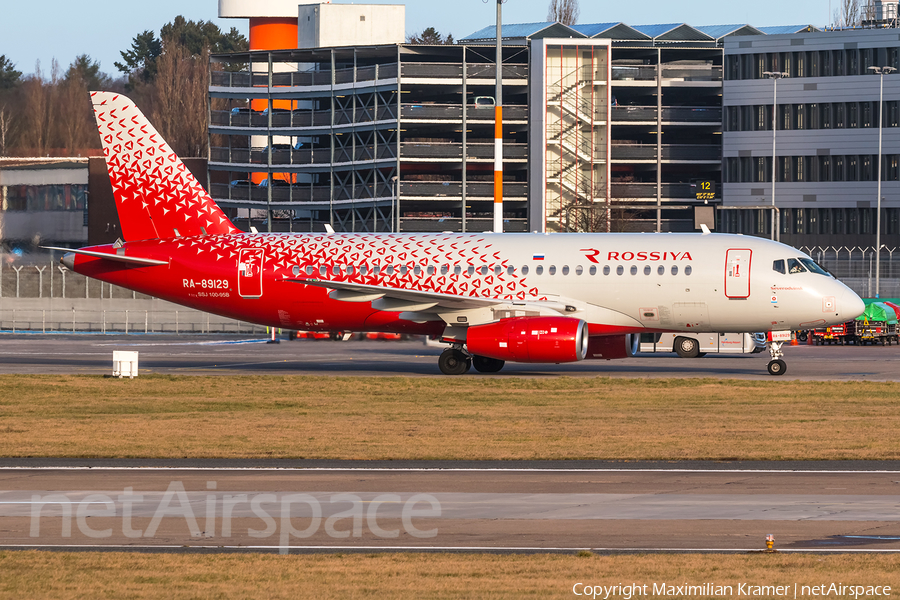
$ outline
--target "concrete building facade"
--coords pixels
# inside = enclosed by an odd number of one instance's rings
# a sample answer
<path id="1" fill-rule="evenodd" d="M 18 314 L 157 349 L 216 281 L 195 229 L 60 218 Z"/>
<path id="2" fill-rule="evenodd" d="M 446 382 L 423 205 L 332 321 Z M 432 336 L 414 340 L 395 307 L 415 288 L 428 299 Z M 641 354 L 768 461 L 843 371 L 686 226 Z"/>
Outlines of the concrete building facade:
<path id="1" fill-rule="evenodd" d="M 900 37 L 897 29 L 856 29 L 852 30 L 729 38 L 725 43 L 724 118 L 723 152 L 725 201 L 730 206 L 772 206 L 773 136 L 773 101 L 777 93 L 775 144 L 775 202 L 780 220 L 778 233 L 781 241 L 797 247 L 874 246 L 877 214 L 879 115 L 882 123 L 882 244 L 892 247 L 900 246 L 900 73 L 883 75 L 883 103 L 879 109 L 882 79 L 870 67 L 900 68 Z M 770 236 L 773 211 L 761 208 L 725 211 L 719 217 L 724 231 Z M 781 79 L 768 79 L 766 73 L 784 73 Z"/>

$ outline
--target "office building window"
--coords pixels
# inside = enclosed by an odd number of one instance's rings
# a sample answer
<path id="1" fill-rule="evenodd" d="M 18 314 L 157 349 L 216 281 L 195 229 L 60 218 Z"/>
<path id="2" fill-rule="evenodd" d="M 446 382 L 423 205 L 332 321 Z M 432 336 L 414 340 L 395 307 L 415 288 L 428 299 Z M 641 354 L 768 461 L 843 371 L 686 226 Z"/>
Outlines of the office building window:
<path id="1" fill-rule="evenodd" d="M 818 156 L 818 180 L 821 182 L 826 182 L 831 181 L 831 156 Z"/>
<path id="2" fill-rule="evenodd" d="M 770 175 L 769 159 L 765 157 L 758 157 L 754 160 L 756 161 L 755 177 L 754 182 L 771 182 Z"/>
<path id="3" fill-rule="evenodd" d="M 845 113 L 846 105 L 843 103 L 833 103 L 833 116 L 834 128 L 840 129 L 845 127 Z"/>
<path id="4" fill-rule="evenodd" d="M 873 113 L 873 102 L 860 102 L 860 117 L 861 127 L 866 128 L 872 127 L 875 120 Z"/>
<path id="5" fill-rule="evenodd" d="M 756 113 L 756 131 L 763 131 L 769 129 L 768 122 L 769 124 L 769 119 L 767 119 L 768 114 L 765 105 L 758 105 L 755 107 Z"/>
<path id="6" fill-rule="evenodd" d="M 819 234 L 832 234 L 832 209 L 825 209 L 819 209 Z"/>
<path id="7" fill-rule="evenodd" d="M 858 50 L 852 49 L 850 50 L 846 50 L 847 66 L 847 70 L 846 74 L 851 76 L 859 74 L 859 57 Z"/>
<path id="8" fill-rule="evenodd" d="M 846 104 L 847 108 L 847 128 L 857 128 L 859 125 L 859 108 L 857 102 L 849 102 Z"/>
<path id="9" fill-rule="evenodd" d="M 873 155 L 861 155 L 859 158 L 859 181 L 874 181 L 874 173 L 875 169 L 873 165 Z"/>

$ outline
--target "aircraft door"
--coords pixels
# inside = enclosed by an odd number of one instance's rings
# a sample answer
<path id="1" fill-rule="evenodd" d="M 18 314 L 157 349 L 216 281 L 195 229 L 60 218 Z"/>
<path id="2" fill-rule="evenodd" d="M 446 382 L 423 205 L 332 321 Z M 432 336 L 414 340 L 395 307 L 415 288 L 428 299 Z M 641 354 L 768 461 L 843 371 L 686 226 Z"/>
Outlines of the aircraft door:
<path id="1" fill-rule="evenodd" d="M 726 297 L 731 298 L 748 298 L 750 294 L 750 271 L 752 250 L 748 249 L 728 249 L 726 253 L 725 292 Z"/>
<path id="2" fill-rule="evenodd" d="M 249 249 L 241 249 L 239 254 L 238 275 L 238 291 L 240 297 L 247 298 L 259 298 L 262 294 L 262 276 L 264 257 L 264 250 L 260 248 L 251 248 Z"/>

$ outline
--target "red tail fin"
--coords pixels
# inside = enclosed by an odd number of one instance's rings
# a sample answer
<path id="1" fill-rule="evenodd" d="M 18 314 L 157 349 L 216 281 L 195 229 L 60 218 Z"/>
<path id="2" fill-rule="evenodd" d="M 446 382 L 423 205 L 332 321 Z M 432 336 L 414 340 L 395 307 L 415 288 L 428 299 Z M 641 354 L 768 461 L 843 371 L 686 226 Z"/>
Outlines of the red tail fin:
<path id="1" fill-rule="evenodd" d="M 238 231 L 131 100 L 123 95 L 106 92 L 91 92 L 92 103 L 100 134 L 123 234 L 126 240 L 156 239 L 195 235 L 232 233 Z"/>

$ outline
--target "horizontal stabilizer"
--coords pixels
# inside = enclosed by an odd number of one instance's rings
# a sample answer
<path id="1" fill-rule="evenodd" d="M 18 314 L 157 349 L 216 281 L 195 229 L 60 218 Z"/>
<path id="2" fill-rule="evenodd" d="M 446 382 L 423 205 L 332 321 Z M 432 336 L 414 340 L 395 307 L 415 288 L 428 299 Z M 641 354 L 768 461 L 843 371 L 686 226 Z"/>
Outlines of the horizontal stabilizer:
<path id="1" fill-rule="evenodd" d="M 114 254 L 90 250 L 72 249 L 55 247 L 41 246 L 41 248 L 66 252 L 62 259 L 64 262 L 68 256 L 73 257 L 71 261 L 74 265 L 74 255 L 79 254 L 115 261 L 136 264 L 145 266 L 162 265 L 168 265 L 168 261 L 124 255 L 125 254 Z M 63 262 L 70 270 L 74 270 L 72 265 Z"/>

